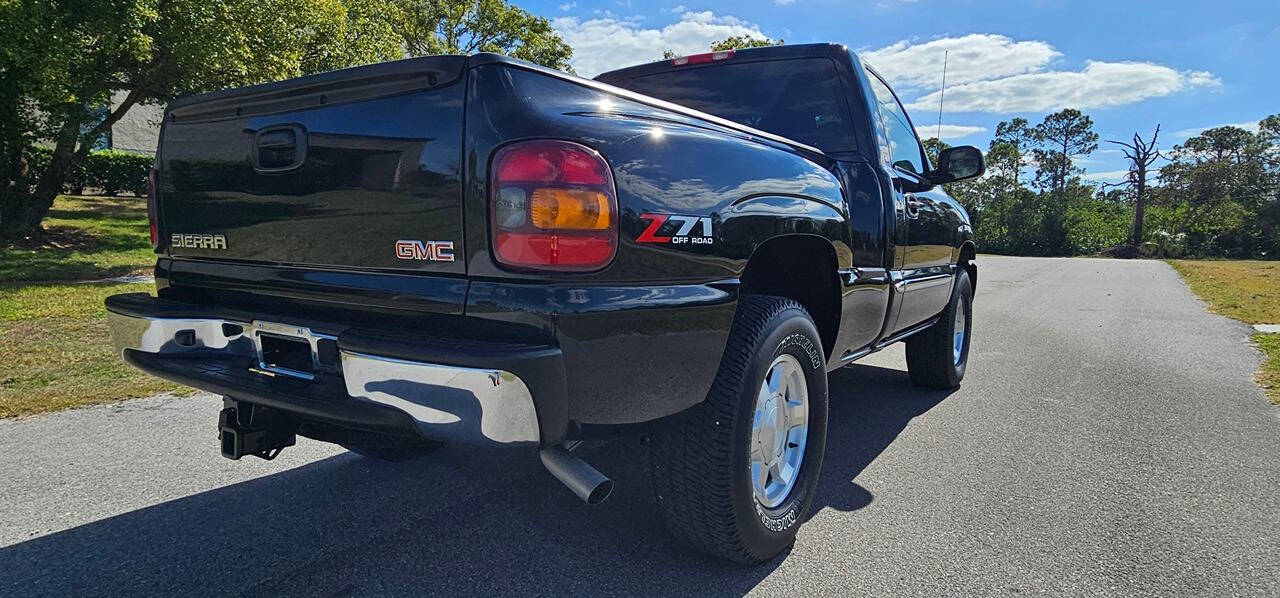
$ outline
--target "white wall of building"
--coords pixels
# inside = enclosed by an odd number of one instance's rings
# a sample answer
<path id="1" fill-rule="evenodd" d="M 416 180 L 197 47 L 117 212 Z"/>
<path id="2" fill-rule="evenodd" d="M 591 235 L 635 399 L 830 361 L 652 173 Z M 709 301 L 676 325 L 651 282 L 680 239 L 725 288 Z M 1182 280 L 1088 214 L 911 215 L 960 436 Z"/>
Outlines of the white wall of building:
<path id="1" fill-rule="evenodd" d="M 111 147 L 115 149 L 140 153 L 155 154 L 158 143 L 159 130 L 163 117 L 164 105 L 135 105 L 112 127 L 111 138 Z M 112 103 L 113 110 L 124 99 L 126 92 L 120 91 L 113 94 Z"/>

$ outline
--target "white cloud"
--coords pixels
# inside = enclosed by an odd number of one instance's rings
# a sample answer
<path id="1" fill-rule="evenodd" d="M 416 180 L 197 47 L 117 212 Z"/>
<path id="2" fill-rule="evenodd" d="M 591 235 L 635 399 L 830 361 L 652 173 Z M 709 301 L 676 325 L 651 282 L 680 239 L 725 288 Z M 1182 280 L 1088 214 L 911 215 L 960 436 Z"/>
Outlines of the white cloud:
<path id="1" fill-rule="evenodd" d="M 779 6 L 788 6 L 794 3 L 796 1 L 794 0 L 775 0 L 775 4 Z"/>
<path id="2" fill-rule="evenodd" d="M 1087 172 L 1082 175 L 1082 179 L 1104 182 L 1114 183 L 1123 181 L 1127 179 L 1129 172 L 1128 170 L 1118 170 L 1114 171 Z"/>
<path id="3" fill-rule="evenodd" d="M 1051 70 L 1064 56 L 1046 41 L 1018 40 L 998 34 L 972 34 L 922 42 L 907 39 L 878 49 L 858 51 L 861 57 L 887 77 L 904 98 L 916 97 L 907 107 L 912 110 L 937 112 L 943 57 L 947 51 L 946 112 L 1047 112 L 1069 107 L 1085 110 L 1130 104 L 1192 89 L 1221 87 L 1221 79 L 1208 71 L 1180 71 L 1165 65 L 1147 62 L 1107 62 L 1086 60 L 1083 68 L 1076 70 Z M 590 77 L 609 70 L 658 60 L 666 49 L 680 55 L 706 52 L 712 42 L 734 36 L 767 37 L 755 23 L 709 11 L 683 11 L 678 21 L 661 27 L 645 27 L 640 17 L 623 18 L 607 11 L 592 19 L 563 16 L 551 21 L 559 33 L 575 50 L 572 64 L 579 74 Z M 951 138 L 982 132 L 951 129 Z"/>
<path id="4" fill-rule="evenodd" d="M 558 8 L 563 12 L 567 12 L 571 10 L 577 6 L 577 2 L 567 2 L 559 5 Z"/>
<path id="5" fill-rule="evenodd" d="M 1204 131 L 1209 129 L 1228 126 L 1240 128 L 1256 134 L 1260 129 L 1260 119 L 1252 121 L 1248 121 L 1239 123 L 1230 123 L 1184 129 L 1175 132 L 1174 137 L 1185 139 L 1198 135 Z"/>
<path id="6" fill-rule="evenodd" d="M 590 77 L 609 70 L 659 60 L 666 49 L 682 55 L 708 51 L 711 43 L 733 36 L 749 35 L 766 37 L 756 25 L 730 16 L 718 16 L 710 11 L 683 13 L 679 21 L 660 28 L 643 28 L 636 20 L 623 20 L 613 17 L 597 18 L 583 21 L 575 17 L 560 17 L 552 20 L 552 24 L 564 40 L 575 49 L 571 64 L 581 76 Z"/>
<path id="7" fill-rule="evenodd" d="M 905 39 L 880 49 L 859 51 L 860 56 L 894 85 L 905 88 L 937 89 L 940 85 L 945 54 L 948 86 L 1042 71 L 1040 70 L 1062 55 L 1045 41 L 1016 41 L 1003 35 L 983 34 L 971 34 L 960 37 L 936 39 L 919 45 Z"/>
<path id="8" fill-rule="evenodd" d="M 953 140 L 958 139 L 979 133 L 986 132 L 987 128 L 979 126 L 970 126 L 962 125 L 942 124 L 940 128 L 941 140 Z M 919 125 L 916 127 L 917 135 L 922 139 L 932 138 L 939 136 L 939 126 L 935 124 L 933 125 Z"/>
<path id="9" fill-rule="evenodd" d="M 1144 62 L 1109 62 L 1087 61 L 1085 68 L 1079 71 L 1058 71 L 1021 74 L 992 80 L 976 81 L 947 88 L 945 110 L 949 112 L 1047 112 L 1069 107 L 1083 110 L 1124 105 L 1197 87 L 1216 87 L 1221 85 L 1220 80 L 1206 72 L 1181 72 L 1164 65 Z M 908 108 L 922 110 L 937 110 L 940 93 L 936 91 L 916 99 Z"/>

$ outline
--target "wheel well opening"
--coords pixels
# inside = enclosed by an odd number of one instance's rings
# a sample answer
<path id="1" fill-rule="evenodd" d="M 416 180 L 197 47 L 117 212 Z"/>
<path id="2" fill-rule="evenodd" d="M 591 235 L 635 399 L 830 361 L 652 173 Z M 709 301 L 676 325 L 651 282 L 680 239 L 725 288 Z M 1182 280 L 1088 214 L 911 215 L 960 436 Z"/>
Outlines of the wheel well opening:
<path id="1" fill-rule="evenodd" d="M 831 357 L 840 318 L 840 294 L 835 251 L 828 240 L 815 236 L 795 235 L 770 239 L 758 247 L 751 256 L 741 279 L 741 292 L 745 294 L 771 295 L 785 297 L 795 300 L 808 311 L 816 326 L 827 358 Z"/>
<path id="2" fill-rule="evenodd" d="M 961 248 L 958 259 L 958 265 L 967 271 L 970 279 L 971 288 L 976 291 L 977 281 L 977 270 L 976 266 L 973 262 L 976 256 L 976 251 L 973 243 L 966 243 Z"/>

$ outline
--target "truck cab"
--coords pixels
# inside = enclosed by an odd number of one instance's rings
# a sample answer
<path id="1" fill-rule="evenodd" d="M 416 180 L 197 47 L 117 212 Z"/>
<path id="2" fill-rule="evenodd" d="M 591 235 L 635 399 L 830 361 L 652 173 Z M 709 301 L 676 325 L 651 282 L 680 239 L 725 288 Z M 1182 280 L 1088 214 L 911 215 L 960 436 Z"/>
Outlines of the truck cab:
<path id="1" fill-rule="evenodd" d="M 836 44 L 812 44 L 715 52 L 642 65 L 600 74 L 596 80 L 709 113 L 816 147 L 832 160 L 831 169 L 841 180 L 852 241 L 850 267 L 840 273 L 851 289 L 864 283 L 878 290 L 844 293 L 842 312 L 859 314 L 842 323 L 831 366 L 842 365 L 886 345 L 936 316 L 949 300 L 954 267 L 965 267 L 974 283 L 977 278 L 971 225 L 967 212 L 934 181 L 950 178 L 929 162 L 910 116 L 885 79 L 847 47 Z M 971 167 L 981 154 L 974 148 L 955 148 L 947 154 L 949 162 L 963 154 Z M 879 284 L 887 279 L 892 284 L 892 301 L 889 288 Z"/>

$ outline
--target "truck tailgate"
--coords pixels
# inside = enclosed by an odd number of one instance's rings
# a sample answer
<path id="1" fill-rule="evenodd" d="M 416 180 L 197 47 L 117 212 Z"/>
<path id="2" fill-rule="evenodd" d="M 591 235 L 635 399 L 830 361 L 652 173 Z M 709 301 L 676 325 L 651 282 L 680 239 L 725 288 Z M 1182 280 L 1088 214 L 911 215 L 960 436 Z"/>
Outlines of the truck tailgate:
<path id="1" fill-rule="evenodd" d="M 170 105 L 162 131 L 159 159 L 158 200 L 162 249 L 175 258 L 293 265 L 403 270 L 465 275 L 460 177 L 461 165 L 465 56 L 414 59 L 362 67 L 191 98 Z"/>

